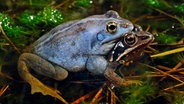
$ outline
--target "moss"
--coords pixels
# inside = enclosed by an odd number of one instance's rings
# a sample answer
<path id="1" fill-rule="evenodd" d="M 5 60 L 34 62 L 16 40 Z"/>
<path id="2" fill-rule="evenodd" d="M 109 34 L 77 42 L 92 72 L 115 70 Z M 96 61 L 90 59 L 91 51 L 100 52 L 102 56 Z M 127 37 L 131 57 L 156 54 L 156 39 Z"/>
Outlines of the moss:
<path id="1" fill-rule="evenodd" d="M 23 12 L 18 19 L 22 25 L 28 27 L 30 29 L 34 30 L 40 27 L 40 26 L 45 27 L 49 27 L 49 26 L 53 27 L 62 23 L 63 21 L 63 17 L 61 13 L 62 12 L 60 12 L 56 9 L 55 9 L 52 7 L 47 7 L 49 8 L 45 8 L 37 13 L 36 14 L 31 11 L 27 11 L 29 10 Z"/>
<path id="2" fill-rule="evenodd" d="M 179 37 L 177 37 L 174 35 L 170 35 L 162 33 L 159 34 L 159 35 L 154 38 L 156 38 L 155 41 L 161 44 L 170 44 L 168 43 L 172 44 L 170 43 L 176 43 Z"/>
<path id="3" fill-rule="evenodd" d="M 75 2 L 77 6 L 87 7 L 91 6 L 92 0 L 76 0 Z"/>
<path id="4" fill-rule="evenodd" d="M 6 14 L 0 13 L 0 24 L 5 32 L 6 32 L 7 35 L 12 37 L 15 36 L 19 35 L 20 34 L 22 29 L 21 28 L 21 27 L 15 25 L 15 24 L 12 18 L 9 18 L 11 17 Z"/>
<path id="5" fill-rule="evenodd" d="M 124 104 L 143 104 L 148 101 L 155 96 L 156 91 L 156 87 L 151 84 L 149 83 L 151 82 L 145 82 L 147 83 L 142 85 L 138 86 L 140 85 L 135 85 L 123 88 L 120 92 L 122 93 L 118 94 L 119 98 L 122 101 L 120 102 L 124 102 Z"/>
<path id="6" fill-rule="evenodd" d="M 176 10 L 177 11 L 180 13 L 184 13 L 184 4 L 182 3 L 183 4 L 174 5 L 174 7 Z"/>

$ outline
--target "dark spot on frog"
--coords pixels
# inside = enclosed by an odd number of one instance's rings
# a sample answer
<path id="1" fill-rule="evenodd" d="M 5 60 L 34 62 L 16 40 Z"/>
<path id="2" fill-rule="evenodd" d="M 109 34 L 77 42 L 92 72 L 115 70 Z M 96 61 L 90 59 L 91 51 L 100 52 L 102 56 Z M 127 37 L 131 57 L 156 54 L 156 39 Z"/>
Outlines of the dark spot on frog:
<path id="1" fill-rule="evenodd" d="M 72 54 L 71 58 L 74 59 L 76 59 L 82 54 L 78 53 L 76 54 Z"/>
<path id="2" fill-rule="evenodd" d="M 82 27 L 78 28 L 78 29 L 74 31 L 75 32 L 71 34 L 73 34 L 81 32 L 86 29 L 83 27 Z"/>
<path id="3" fill-rule="evenodd" d="M 71 44 L 71 46 L 75 46 L 76 43 L 73 41 Z"/>

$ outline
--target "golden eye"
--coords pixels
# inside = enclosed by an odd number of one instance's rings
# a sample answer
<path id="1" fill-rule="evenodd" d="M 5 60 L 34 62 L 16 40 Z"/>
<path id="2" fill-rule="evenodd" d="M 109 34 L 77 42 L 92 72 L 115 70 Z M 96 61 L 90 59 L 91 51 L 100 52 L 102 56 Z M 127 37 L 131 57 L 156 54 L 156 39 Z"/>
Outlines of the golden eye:
<path id="1" fill-rule="evenodd" d="M 117 23 L 115 22 L 109 22 L 106 27 L 107 32 L 112 33 L 116 33 L 118 28 L 117 27 Z"/>
<path id="2" fill-rule="evenodd" d="M 136 36 L 134 35 L 136 34 L 127 34 L 124 39 L 124 40 L 126 44 L 131 46 L 135 44 L 136 42 L 137 44 L 137 40 L 138 40 Z"/>

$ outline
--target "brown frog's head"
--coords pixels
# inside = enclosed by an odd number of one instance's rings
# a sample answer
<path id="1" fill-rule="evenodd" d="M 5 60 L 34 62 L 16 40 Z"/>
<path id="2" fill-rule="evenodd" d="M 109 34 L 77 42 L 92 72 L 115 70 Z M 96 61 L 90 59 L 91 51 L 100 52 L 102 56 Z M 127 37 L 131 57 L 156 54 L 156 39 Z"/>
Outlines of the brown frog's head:
<path id="1" fill-rule="evenodd" d="M 134 60 L 141 55 L 145 47 L 151 43 L 154 39 L 154 37 L 151 33 L 143 31 L 141 27 L 137 25 L 135 25 L 133 31 L 125 34 L 122 39 L 118 42 L 116 44 L 114 48 L 110 53 L 108 59 L 109 57 L 109 61 L 113 61 L 124 62 L 124 63 L 129 62 Z"/>

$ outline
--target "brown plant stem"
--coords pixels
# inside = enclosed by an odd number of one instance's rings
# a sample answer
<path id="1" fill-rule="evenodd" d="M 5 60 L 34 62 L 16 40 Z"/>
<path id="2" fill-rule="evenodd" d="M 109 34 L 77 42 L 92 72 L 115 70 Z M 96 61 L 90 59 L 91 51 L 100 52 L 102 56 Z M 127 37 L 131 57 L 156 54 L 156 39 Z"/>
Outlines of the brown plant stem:
<path id="1" fill-rule="evenodd" d="M 10 39 L 9 37 L 8 39 L 8 37 L 4 31 L 1 25 L 0 26 L 0 30 L 5 38 L 10 44 L 10 45 L 14 46 L 13 47 L 17 52 L 17 53 L 21 54 L 21 52 L 19 50 Z"/>

